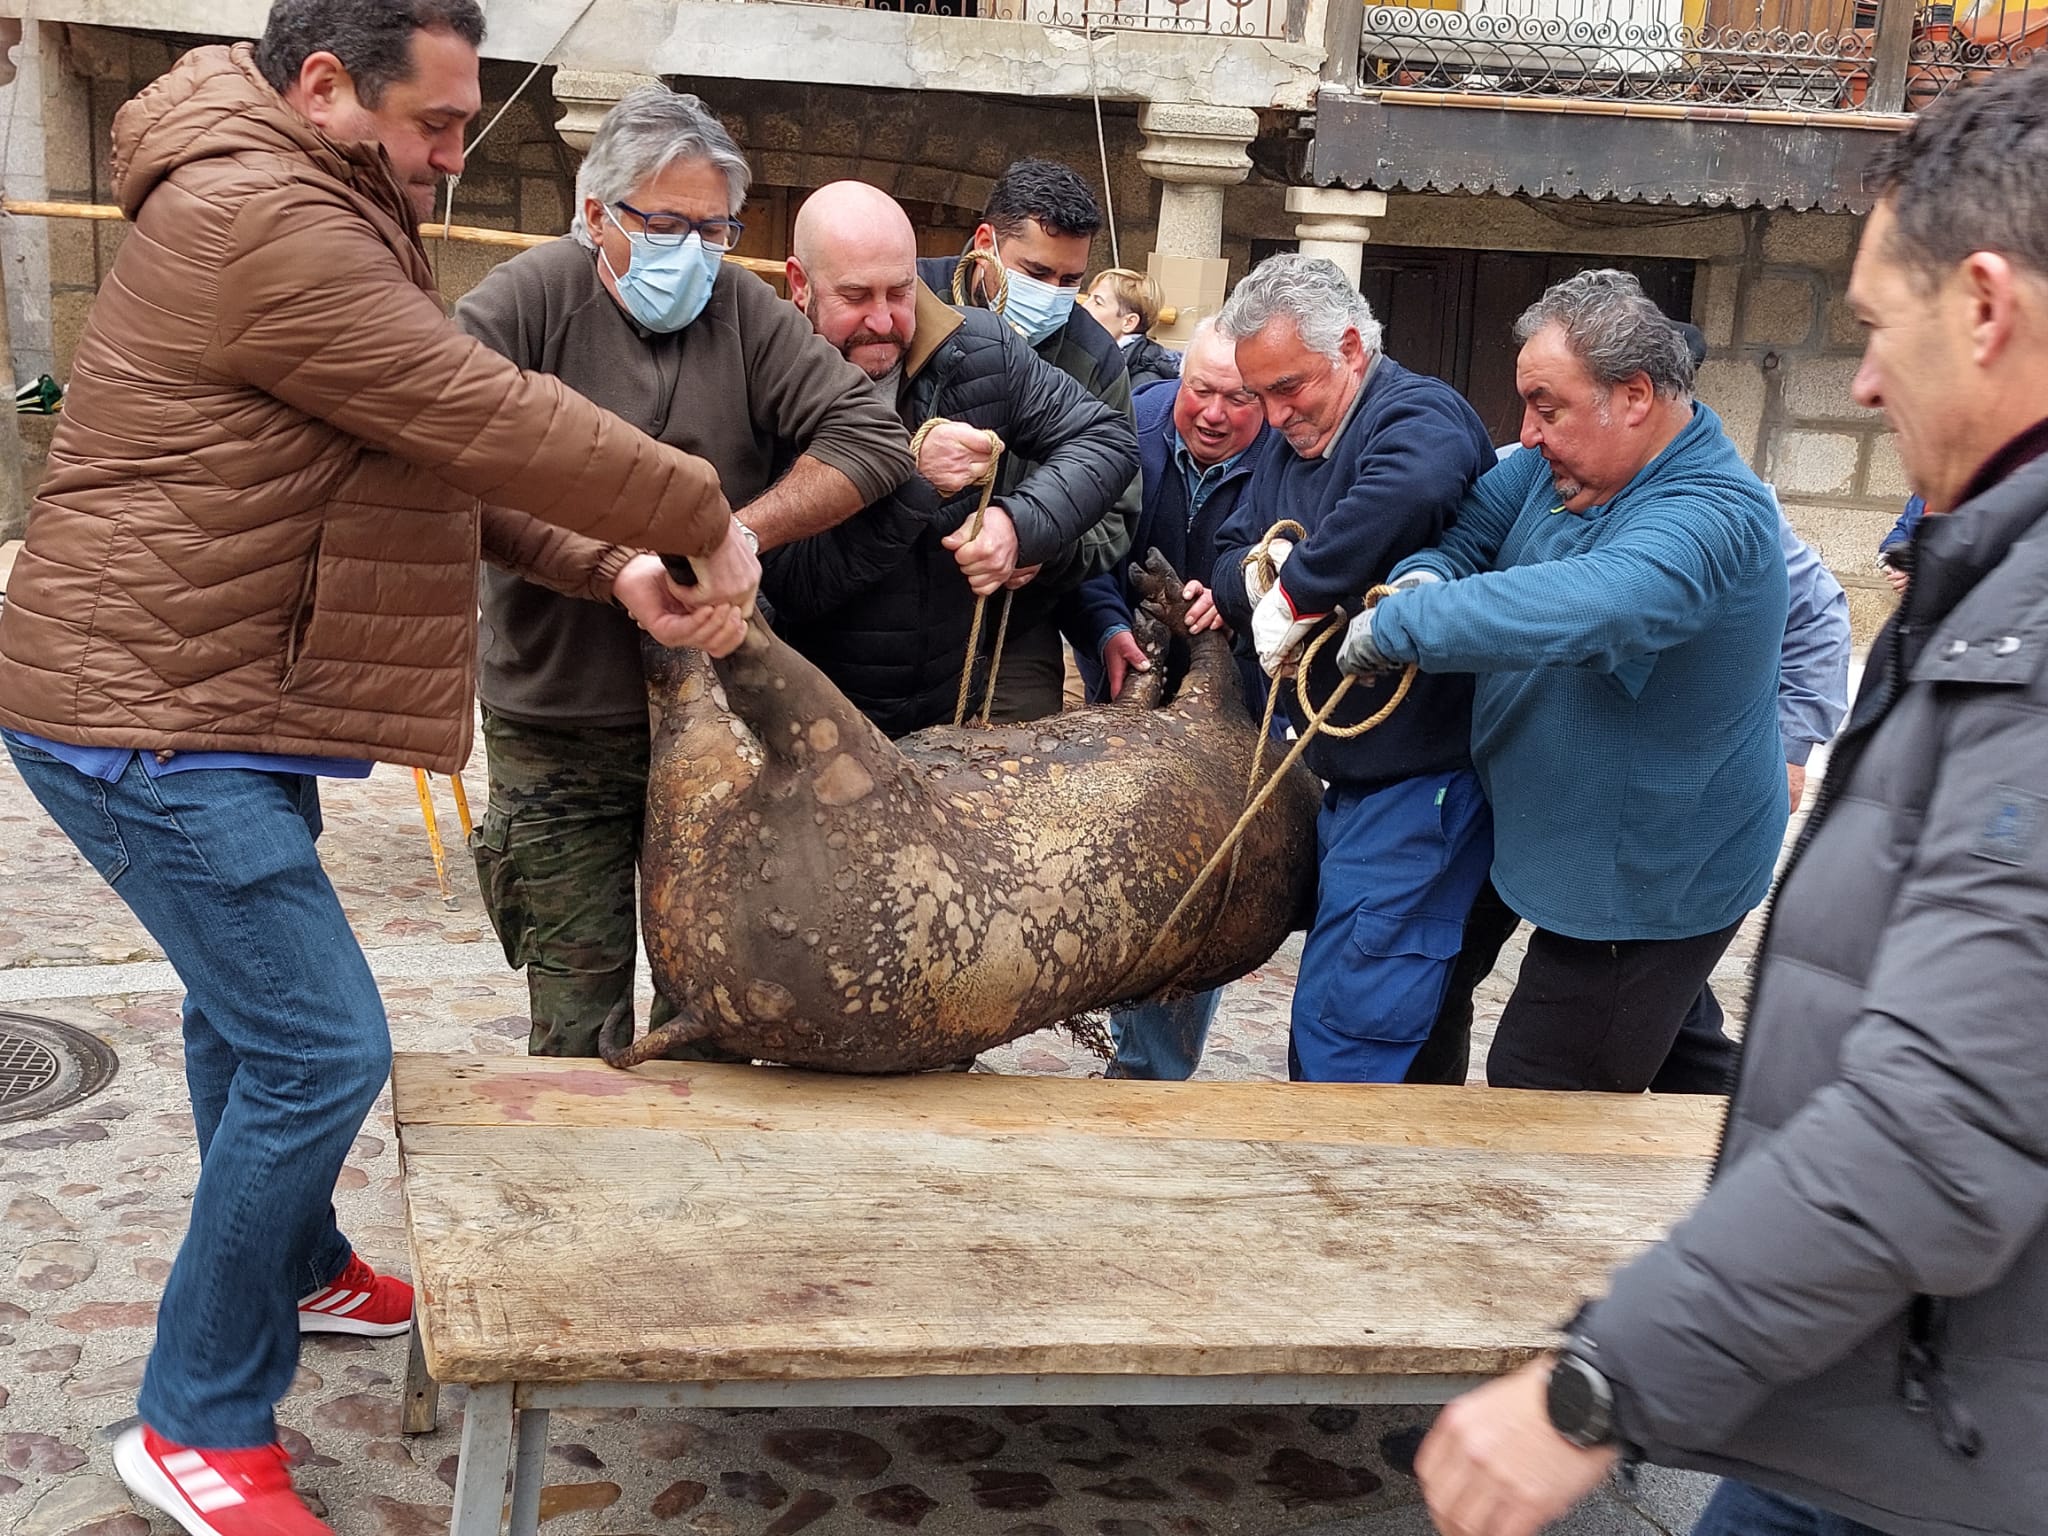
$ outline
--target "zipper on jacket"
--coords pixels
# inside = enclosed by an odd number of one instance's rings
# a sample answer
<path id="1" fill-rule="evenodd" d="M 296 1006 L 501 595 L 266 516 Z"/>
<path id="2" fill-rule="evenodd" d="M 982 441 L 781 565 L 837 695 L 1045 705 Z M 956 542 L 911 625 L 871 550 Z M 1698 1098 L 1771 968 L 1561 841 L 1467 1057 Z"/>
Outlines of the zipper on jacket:
<path id="1" fill-rule="evenodd" d="M 1926 1294 L 1915 1295 L 1907 1311 L 1907 1337 L 1901 1346 L 1896 1387 L 1909 1413 L 1930 1414 L 1945 1450 L 1964 1459 L 1974 1459 L 1982 1451 L 1982 1435 L 1973 1417 L 1956 1394 L 1940 1355 L 1948 1303 Z M 1899 692 L 1905 669 L 1905 648 L 1914 626 L 1900 621 L 1892 627 L 1889 653 L 1874 713 L 1855 733 L 1857 754 L 1832 760 L 1809 817 L 1771 894 L 1758 947 L 1759 960 L 1765 955 L 1779 897 L 1860 756 L 1863 738 L 1885 719 Z M 1721 1171 L 1748 1054 L 1749 1036 L 1747 1028 L 1731 1074 L 1729 1099 L 1709 1181 Z M 1749 1017 L 1754 1018 L 1761 973 L 1760 965 L 1750 984 Z M 1845 736 L 1837 744 L 1837 751 L 1852 738 Z"/>

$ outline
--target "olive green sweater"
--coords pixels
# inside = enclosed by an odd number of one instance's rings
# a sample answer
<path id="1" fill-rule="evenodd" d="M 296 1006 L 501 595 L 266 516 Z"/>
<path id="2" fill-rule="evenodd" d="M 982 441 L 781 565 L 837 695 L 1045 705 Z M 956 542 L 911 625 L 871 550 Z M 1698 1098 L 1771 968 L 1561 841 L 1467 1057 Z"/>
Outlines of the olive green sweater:
<path id="1" fill-rule="evenodd" d="M 848 476 L 866 503 L 883 498 L 912 471 L 904 431 L 893 406 L 766 283 L 730 262 L 723 265 L 704 314 L 680 332 L 655 335 L 635 325 L 601 283 L 594 254 L 566 236 L 499 264 L 455 309 L 456 324 L 522 367 L 550 374 L 656 439 L 709 460 L 736 510 L 763 493 L 798 456 L 810 456 Z M 481 593 L 482 628 L 478 693 L 493 712 L 528 723 L 569 726 L 636 724 L 647 719 L 636 626 L 609 605 L 569 598 L 494 568 L 486 568 Z"/>

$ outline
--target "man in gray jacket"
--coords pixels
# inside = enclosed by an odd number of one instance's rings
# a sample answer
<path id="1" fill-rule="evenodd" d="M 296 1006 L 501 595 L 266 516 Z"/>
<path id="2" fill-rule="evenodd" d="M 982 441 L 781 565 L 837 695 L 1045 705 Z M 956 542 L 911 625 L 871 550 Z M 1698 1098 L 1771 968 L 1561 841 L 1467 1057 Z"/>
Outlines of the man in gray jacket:
<path id="1" fill-rule="evenodd" d="M 1887 416 L 1913 487 L 1928 501 L 1907 601 L 1875 642 L 1863 686 L 1775 905 L 1760 956 L 1744 1061 L 1713 1186 L 1696 1212 L 1570 1322 L 1562 1350 L 1449 1406 L 1416 1464 L 1437 1528 L 1451 1536 L 1528 1536 L 1561 1515 L 1626 1454 L 1725 1474 L 1694 1536 L 1832 1536 L 2042 1532 L 2048 1515 L 2048 743 L 2048 58 L 1942 101 L 1877 155 L 1872 210 L 1848 294 L 1869 339 L 1854 396 Z"/>

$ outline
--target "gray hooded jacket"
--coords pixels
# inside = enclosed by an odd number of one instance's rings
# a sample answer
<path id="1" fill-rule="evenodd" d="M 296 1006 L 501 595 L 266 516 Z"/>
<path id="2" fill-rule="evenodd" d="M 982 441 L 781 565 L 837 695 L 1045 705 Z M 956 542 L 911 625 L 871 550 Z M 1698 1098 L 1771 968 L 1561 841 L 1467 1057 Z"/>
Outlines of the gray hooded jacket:
<path id="1" fill-rule="evenodd" d="M 1948 515 L 1925 520 L 1906 606 L 1875 642 L 1864 684 L 1809 824 L 1782 880 L 1765 937 L 1745 1054 L 1717 1177 L 1704 1202 L 1668 1239 L 1620 1272 L 1578 1330 L 1616 1389 L 1621 1432 L 1653 1459 L 1751 1480 L 1900 1535 L 2048 1532 L 2048 457 L 2038 457 Z"/>

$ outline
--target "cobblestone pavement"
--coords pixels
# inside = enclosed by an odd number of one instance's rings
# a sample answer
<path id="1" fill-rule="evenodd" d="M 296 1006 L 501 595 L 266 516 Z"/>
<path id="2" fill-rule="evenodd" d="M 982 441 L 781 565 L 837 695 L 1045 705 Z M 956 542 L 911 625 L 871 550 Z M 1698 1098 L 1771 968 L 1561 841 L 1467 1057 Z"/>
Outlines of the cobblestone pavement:
<path id="1" fill-rule="evenodd" d="M 1283 1410 L 1197 1409 L 556 1413 L 543 1513 L 549 1535 L 672 1532 L 717 1536 L 971 1531 L 1013 1536 L 1393 1535 L 1427 1530 L 1405 1462 L 1427 1410 L 1324 1407 Z M 0 1008 L 83 1025 L 119 1052 L 119 1075 L 99 1096 L 43 1119 L 0 1124 L 0 1527 L 16 1536 L 143 1536 L 173 1528 L 135 1512 L 111 1468 L 109 1434 L 131 1414 L 159 1293 L 183 1229 L 197 1163 L 183 1094 L 176 981 L 151 941 L 43 815 L 0 757 Z M 378 972 L 399 1049 L 514 1053 L 526 1035 L 523 979 L 508 971 L 481 912 L 466 855 L 452 849 L 458 908 L 441 905 L 409 773 L 382 768 L 368 781 L 327 785 L 324 849 L 336 885 Z M 439 1431 L 411 1440 L 397 1432 L 403 1340 L 310 1339 L 281 1419 L 300 1487 L 344 1536 L 428 1536 L 447 1527 L 462 1393 L 446 1392 Z M 1228 990 L 1201 1076 L 1239 1079 L 1284 1077 L 1286 1017 L 1298 945 Z M 346 1231 L 374 1265 L 408 1269 L 388 1093 L 356 1142 L 335 1196 Z M 1683 1529 L 1702 1492 L 1699 1479 L 1651 1478 L 1634 1509 L 1607 1493 L 1568 1526 L 1582 1536 Z M 1046 1033 L 985 1056 L 986 1070 L 1077 1075 L 1100 1065 L 1066 1039 Z M 1520 953 L 1514 944 L 1482 992 L 1479 1062 Z M 1750 933 L 1722 966 L 1719 991 L 1738 1013 Z"/>

